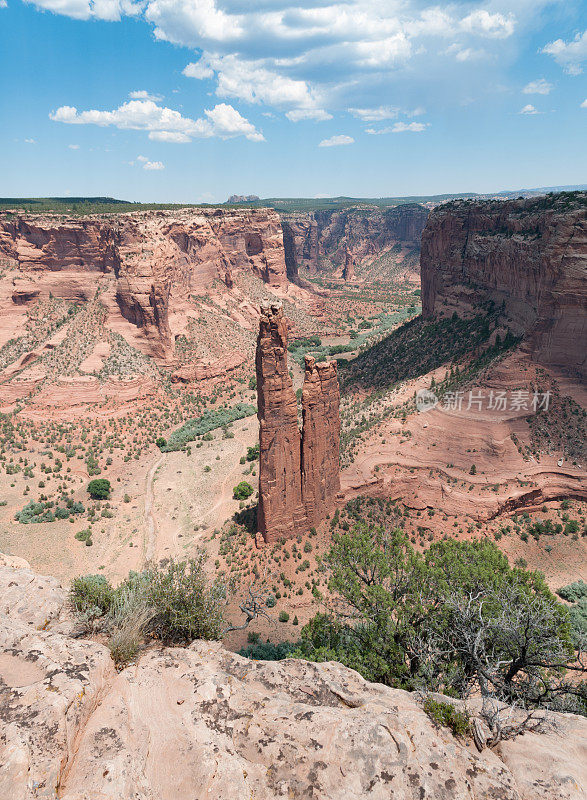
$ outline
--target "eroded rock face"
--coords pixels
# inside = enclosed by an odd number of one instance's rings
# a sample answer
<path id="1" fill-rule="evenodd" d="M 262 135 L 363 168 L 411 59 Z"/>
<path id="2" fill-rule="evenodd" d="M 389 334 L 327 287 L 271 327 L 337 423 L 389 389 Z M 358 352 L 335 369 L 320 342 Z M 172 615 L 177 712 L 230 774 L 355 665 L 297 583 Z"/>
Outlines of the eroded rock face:
<path id="1" fill-rule="evenodd" d="M 479 754 L 469 739 L 455 739 L 447 728 L 433 725 L 415 694 L 367 682 L 354 671 L 334 662 L 318 664 L 292 659 L 276 662 L 254 662 L 224 650 L 220 643 L 199 641 L 186 648 L 152 648 L 120 673 L 116 673 L 106 647 L 91 641 L 73 638 L 52 628 L 40 631 L 34 623 L 35 607 L 45 599 L 48 579 L 32 575 L 27 565 L 0 559 L 3 569 L 15 571 L 11 579 L 21 584 L 27 571 L 28 595 L 8 615 L 0 608 L 0 797 L 12 800 L 198 800 L 202 798 L 272 800 L 283 797 L 299 800 L 495 800 L 582 800 L 587 778 L 587 720 L 573 715 L 554 714 L 555 728 L 546 734 L 529 734 Z"/>
<path id="2" fill-rule="evenodd" d="M 563 195 L 525 200 L 505 201 L 459 201 L 434 209 L 422 237 L 421 267 L 423 315 L 427 316 L 476 311 L 489 300 L 504 306 L 514 332 L 526 335 L 529 346 L 536 359 L 545 364 L 566 368 L 585 376 L 587 372 L 587 217 L 587 195 L 579 192 L 573 199 Z"/>
<path id="3" fill-rule="evenodd" d="M 408 204 L 384 210 L 353 208 L 342 211 L 316 211 L 309 214 L 295 213 L 282 215 L 288 275 L 303 265 L 311 272 L 328 271 L 338 268 L 344 271 L 347 251 L 358 261 L 381 252 L 386 248 L 397 245 L 418 249 L 429 211 L 425 208 L 415 204 Z"/>
<path id="4" fill-rule="evenodd" d="M 316 362 L 313 357 L 306 356 L 305 365 L 305 377 L 302 395 L 303 426 L 302 431 L 302 494 L 308 526 L 313 526 L 322 521 L 333 509 L 336 495 L 340 489 L 339 445 L 340 441 L 340 393 L 337 375 L 337 362 Z"/>
<path id="5" fill-rule="evenodd" d="M 290 538 L 306 528 L 306 516 L 302 498 L 301 459 L 301 436 L 298 424 L 297 403 L 287 364 L 287 324 L 280 305 L 262 307 L 256 357 L 256 368 L 260 435 L 259 498 L 257 517 L 257 528 L 266 541 L 275 541 L 282 537 Z"/>
<path id="6" fill-rule="evenodd" d="M 320 522 L 333 507 L 336 494 L 340 488 L 339 471 L 340 395 L 335 362 L 316 363 L 314 358 L 306 356 L 302 403 L 303 425 L 301 434 L 298 423 L 297 402 L 287 364 L 287 324 L 280 305 L 262 306 L 256 361 L 258 405 L 260 432 L 259 499 L 257 519 L 258 530 L 266 543 L 306 533 L 310 527 Z"/>
<path id="7" fill-rule="evenodd" d="M 11 305 L 22 306 L 50 296 L 76 301 L 90 301 L 99 290 L 102 304 L 108 309 L 108 325 L 115 328 L 120 316 L 137 327 L 140 334 L 138 343 L 145 354 L 166 361 L 174 354 L 169 318 L 193 294 L 201 294 L 216 281 L 221 281 L 230 289 L 233 275 L 239 271 L 251 271 L 272 287 L 286 287 L 287 281 L 281 225 L 277 213 L 271 210 L 181 209 L 176 211 L 157 211 L 78 218 L 71 218 L 55 215 L 25 215 L 16 219 L 11 215 L 0 215 L 0 264 L 15 269 L 11 285 Z"/>

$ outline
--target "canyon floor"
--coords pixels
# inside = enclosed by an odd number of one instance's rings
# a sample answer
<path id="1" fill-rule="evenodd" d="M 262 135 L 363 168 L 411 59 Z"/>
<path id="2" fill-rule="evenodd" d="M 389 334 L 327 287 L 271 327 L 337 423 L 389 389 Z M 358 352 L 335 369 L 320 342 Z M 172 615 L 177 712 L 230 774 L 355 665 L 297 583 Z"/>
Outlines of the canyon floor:
<path id="1" fill-rule="evenodd" d="M 271 588 L 278 600 L 273 620 L 255 623 L 254 631 L 271 640 L 293 639 L 329 594 L 318 558 L 327 550 L 331 535 L 345 519 L 345 503 L 363 495 L 394 501 L 393 523 L 402 526 L 419 549 L 445 534 L 461 538 L 492 537 L 513 562 L 543 571 L 552 589 L 587 576 L 585 536 L 586 498 L 584 437 L 586 393 L 580 383 L 567 375 L 535 365 L 522 345 L 498 352 L 488 360 L 455 351 L 459 330 L 429 330 L 418 316 L 419 289 L 412 271 L 391 270 L 390 279 L 373 284 L 367 269 L 350 284 L 335 276 L 301 276 L 313 286 L 313 306 L 308 310 L 309 289 L 272 290 L 252 276 L 241 277 L 233 292 L 217 291 L 198 301 L 198 327 L 180 344 L 189 354 L 191 340 L 220 362 L 238 354 L 224 371 L 196 381 L 171 383 L 139 353 L 126 359 L 118 388 L 110 389 L 91 376 L 99 392 L 66 388 L 62 378 L 45 377 L 29 398 L 5 399 L 0 484 L 0 551 L 25 559 L 40 573 L 54 575 L 66 584 L 76 575 L 99 572 L 116 582 L 151 560 L 186 557 L 202 546 L 209 554 L 208 569 L 237 579 L 240 587 L 230 611 L 237 621 L 239 596 L 255 580 Z M 251 511 L 257 499 L 233 500 L 233 487 L 245 480 L 258 491 L 257 462 L 246 457 L 258 440 L 253 377 L 254 325 L 238 316 L 245 300 L 252 307 L 266 296 L 285 300 L 285 312 L 292 321 L 290 364 L 296 390 L 300 388 L 304 353 L 339 358 L 342 393 L 342 460 L 340 512 L 305 538 L 256 549 Z M 155 441 L 168 437 L 188 420 L 241 403 L 248 405 L 247 417 L 214 428 L 175 452 L 162 452 Z M 527 407 L 511 410 L 467 409 L 466 393 L 533 392 L 538 388 L 553 393 L 549 413 L 533 417 Z M 14 517 L 32 500 L 44 504 L 45 511 L 80 502 L 84 510 L 47 522 L 18 522 Z M 462 372 L 457 385 L 465 401 L 460 409 L 443 408 L 442 392 L 451 387 L 449 370 L 460 362 Z M 89 479 L 106 476 L 114 487 L 108 501 L 90 501 L 86 489 Z M 102 339 L 87 347 L 83 367 L 96 375 L 106 352 Z M 438 390 L 442 401 L 430 411 L 418 412 L 413 395 L 423 389 Z M 96 332 L 80 323 L 74 345 Z M 404 321 L 412 319 L 415 339 L 405 343 Z M 246 634 L 238 633 L 227 640 L 230 647 L 242 647 Z M 448 338 L 443 346 L 430 346 L 430 335 Z M 386 374 L 391 360 L 400 370 L 393 381 Z M 288 622 L 276 622 L 280 610 L 289 613 Z M 133 371 L 138 361 L 144 365 L 138 376 Z"/>

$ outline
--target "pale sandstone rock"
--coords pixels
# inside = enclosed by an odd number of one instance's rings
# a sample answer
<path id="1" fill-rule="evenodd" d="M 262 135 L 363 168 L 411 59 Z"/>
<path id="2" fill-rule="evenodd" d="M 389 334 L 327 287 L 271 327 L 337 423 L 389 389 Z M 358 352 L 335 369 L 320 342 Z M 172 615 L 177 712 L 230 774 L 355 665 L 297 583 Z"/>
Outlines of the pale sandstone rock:
<path id="1" fill-rule="evenodd" d="M 556 730 L 543 735 L 528 734 L 493 751 L 477 752 L 469 740 L 456 740 L 446 728 L 436 728 L 423 711 L 416 695 L 364 681 L 357 673 L 334 662 L 317 664 L 291 659 L 280 662 L 253 662 L 224 650 L 220 643 L 196 642 L 188 648 L 164 648 L 145 652 L 138 662 L 116 675 L 107 648 L 94 642 L 77 640 L 53 631 L 37 631 L 20 620 L 31 616 L 21 608 L 17 618 L 0 614 L 0 795 L 3 800 L 164 800 L 274 800 L 281 797 L 297 800 L 536 800 L 581 800 L 587 780 L 586 720 L 572 715 L 556 715 Z M 31 585 L 27 601 L 34 607 L 45 592 L 42 581 Z"/>

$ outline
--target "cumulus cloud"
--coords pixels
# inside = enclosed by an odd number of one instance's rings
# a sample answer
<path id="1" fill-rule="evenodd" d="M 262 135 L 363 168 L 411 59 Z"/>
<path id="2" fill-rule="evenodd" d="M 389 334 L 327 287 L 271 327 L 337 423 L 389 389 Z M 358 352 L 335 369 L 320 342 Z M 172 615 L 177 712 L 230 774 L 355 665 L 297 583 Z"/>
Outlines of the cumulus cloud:
<path id="1" fill-rule="evenodd" d="M 515 18 L 513 14 L 502 15 L 501 13 L 492 13 L 484 9 L 477 9 L 462 19 L 460 23 L 460 29 L 466 32 L 492 38 L 507 38 L 513 34 L 515 27 Z"/>
<path id="2" fill-rule="evenodd" d="M 201 59 L 197 62 L 187 64 L 183 71 L 184 76 L 200 80 L 211 78 L 214 76 L 214 71 L 207 63 L 205 59 Z"/>
<path id="3" fill-rule="evenodd" d="M 349 108 L 349 112 L 354 116 L 366 122 L 375 122 L 394 118 L 398 116 L 399 109 L 389 106 L 380 106 L 376 108 Z"/>
<path id="4" fill-rule="evenodd" d="M 188 143 L 192 141 L 191 137 L 187 134 L 180 131 L 150 131 L 148 135 L 150 140 L 159 141 L 169 143 Z"/>
<path id="5" fill-rule="evenodd" d="M 481 57 L 494 56 L 520 24 L 513 14 L 493 9 L 494 0 L 485 8 L 471 9 L 471 4 L 439 4 L 432 0 L 329 0 L 259 0 L 247 3 L 243 0 L 24 0 L 40 8 L 80 19 L 119 19 L 124 15 L 139 16 L 152 26 L 155 38 L 193 49 L 200 58 L 187 64 L 182 73 L 188 78 L 213 81 L 217 97 L 266 105 L 283 112 L 293 122 L 330 119 L 333 109 L 376 107 L 390 76 L 405 68 L 420 79 L 425 78 L 447 45 L 454 45 L 453 56 L 457 62 L 470 62 Z M 144 90 L 135 91 L 130 100 L 160 100 Z M 512 4 L 517 15 L 531 17 L 525 2 Z M 548 1 L 534 0 L 533 10 Z M 364 121 L 376 121 L 394 117 L 382 117 Z"/>
<path id="6" fill-rule="evenodd" d="M 76 150 L 80 149 L 80 145 L 78 144 L 70 144 L 69 143 L 68 148 L 72 150 Z"/>
<path id="7" fill-rule="evenodd" d="M 534 81 L 529 82 L 522 90 L 523 93 L 528 94 L 533 94 L 548 95 L 554 86 L 543 78 L 541 78 Z"/>
<path id="8" fill-rule="evenodd" d="M 390 126 L 379 129 L 367 128 L 365 133 L 372 135 L 381 135 L 393 133 L 414 132 L 423 132 L 430 123 L 425 123 L 413 122 L 409 123 L 403 122 L 397 122 Z"/>
<path id="9" fill-rule="evenodd" d="M 587 110 L 587 99 L 586 99 L 581 103 L 580 107 L 582 108 L 586 108 Z"/>
<path id="10" fill-rule="evenodd" d="M 195 120 L 184 116 L 179 112 L 159 105 L 151 100 L 130 100 L 111 111 L 92 110 L 80 111 L 71 106 L 62 106 L 49 115 L 52 120 L 68 124 L 92 124 L 104 127 L 112 126 L 122 130 L 139 130 L 148 131 L 151 139 L 173 143 L 189 141 L 194 138 L 203 138 L 218 137 L 226 139 L 241 135 L 252 141 L 263 141 L 264 137 L 255 126 L 230 105 L 222 103 L 204 111 L 206 116 Z"/>
<path id="11" fill-rule="evenodd" d="M 298 109 L 300 108 L 286 112 L 286 116 L 290 121 L 295 122 L 303 120 L 326 121 L 332 119 L 332 115 L 323 109 L 315 108 L 317 109 Z"/>
<path id="12" fill-rule="evenodd" d="M 147 100 L 151 100 L 155 102 L 160 102 L 164 97 L 161 95 L 150 93 L 145 90 L 139 90 L 135 91 L 131 91 L 129 94 L 130 99 Z"/>
<path id="13" fill-rule="evenodd" d="M 165 169 L 164 164 L 160 161 L 146 161 L 143 165 L 143 169 L 149 171 L 159 171 Z"/>
<path id="14" fill-rule="evenodd" d="M 135 16 L 141 14 L 143 7 L 143 3 L 130 0 L 23 0 L 26 2 L 44 10 L 81 20 L 96 19 L 110 21 L 118 21 L 125 16 Z"/>
<path id="15" fill-rule="evenodd" d="M 525 115 L 535 115 L 539 113 L 535 107 L 531 104 L 527 104 L 521 109 L 519 113 Z"/>
<path id="16" fill-rule="evenodd" d="M 322 140 L 319 144 L 319 147 L 331 147 L 336 146 L 349 145 L 353 144 L 355 140 L 351 136 L 345 135 L 335 135 L 327 139 Z"/>
<path id="17" fill-rule="evenodd" d="M 0 9 L 3 9 L 8 7 L 8 5 L 7 0 L 0 0 Z"/>
<path id="18" fill-rule="evenodd" d="M 564 68 L 566 72 L 572 75 L 579 75 L 582 71 L 582 64 L 587 58 L 587 29 L 582 34 L 578 32 L 573 40 L 566 42 L 561 39 L 555 40 L 545 45 L 541 52 L 552 56 L 558 64 Z"/>
<path id="19" fill-rule="evenodd" d="M 25 138 L 24 141 L 25 143 L 30 144 L 35 144 L 37 143 L 35 139 L 31 138 Z"/>

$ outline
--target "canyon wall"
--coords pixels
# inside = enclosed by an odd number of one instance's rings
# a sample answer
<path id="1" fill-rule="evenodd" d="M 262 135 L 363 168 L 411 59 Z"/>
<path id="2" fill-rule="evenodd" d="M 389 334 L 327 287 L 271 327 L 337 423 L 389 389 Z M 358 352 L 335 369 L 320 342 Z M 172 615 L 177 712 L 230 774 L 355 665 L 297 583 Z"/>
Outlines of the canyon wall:
<path id="1" fill-rule="evenodd" d="M 269 209 L 228 210 L 224 209 L 179 209 L 171 211 L 153 211 L 89 217 L 66 217 L 58 215 L 0 215 L 0 262 L 6 287 L 0 287 L 3 313 L 50 296 L 75 301 L 89 301 L 100 291 L 102 303 L 107 309 L 114 328 L 120 316 L 136 327 L 137 344 L 146 354 L 161 360 L 169 359 L 174 351 L 170 315 L 194 294 L 203 294 L 217 282 L 231 288 L 234 273 L 245 271 L 255 274 L 271 287 L 285 288 L 287 281 L 281 224 L 277 213 Z"/>
<path id="2" fill-rule="evenodd" d="M 457 201 L 437 208 L 431 214 L 422 237 L 421 262 L 423 316 L 476 312 L 487 300 L 502 306 L 514 333 L 525 336 L 527 345 L 535 358 L 542 363 L 568 369 L 585 377 L 587 370 L 587 193 L 565 193 L 535 199 L 506 201 Z"/>
<path id="3" fill-rule="evenodd" d="M 336 362 L 317 362 L 311 357 L 306 357 L 302 404 L 303 425 L 301 433 L 298 425 L 297 402 L 287 364 L 287 324 L 280 304 L 262 306 L 256 358 L 260 452 L 257 528 L 264 542 L 271 542 L 307 533 L 309 527 L 318 524 L 333 508 L 336 494 L 340 488 L 339 472 L 340 398 Z"/>
<path id="4" fill-rule="evenodd" d="M 429 213 L 427 209 L 415 204 L 408 204 L 386 209 L 370 208 L 351 208 L 341 211 L 321 210 L 309 213 L 298 212 L 290 214 L 282 214 L 288 276 L 296 275 L 301 265 L 312 272 L 344 270 L 348 254 L 357 261 L 376 256 L 386 249 L 397 245 L 411 249 L 419 249 L 421 235 Z"/>

